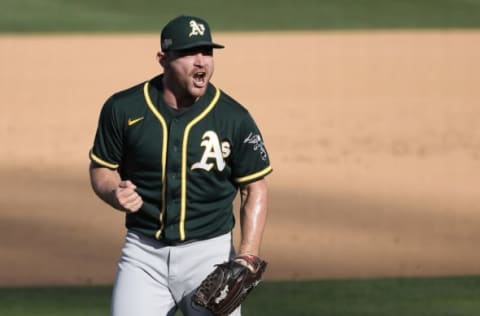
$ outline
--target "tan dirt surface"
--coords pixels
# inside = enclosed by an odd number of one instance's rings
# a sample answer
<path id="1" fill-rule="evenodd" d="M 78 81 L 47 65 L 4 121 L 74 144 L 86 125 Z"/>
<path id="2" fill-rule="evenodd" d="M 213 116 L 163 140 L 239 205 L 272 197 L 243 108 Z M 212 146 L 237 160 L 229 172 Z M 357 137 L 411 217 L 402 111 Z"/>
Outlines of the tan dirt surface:
<path id="1" fill-rule="evenodd" d="M 358 277 L 480 274 L 480 260 L 480 124 L 480 31 L 430 31 L 426 32 L 363 32 L 218 34 L 215 40 L 226 45 L 227 49 L 216 52 L 215 83 L 248 107 L 262 129 L 275 171 L 268 179 L 270 188 L 269 221 L 261 254 L 270 262 L 267 279 L 305 279 Z M 90 188 L 87 171 L 89 150 L 93 140 L 100 108 L 107 97 L 114 92 L 153 77 L 161 71 L 155 60 L 159 36 L 155 34 L 137 35 L 112 35 L 0 36 L 0 90 L 2 95 L 0 123 L 0 259 L 0 285 L 55 284 L 108 284 L 112 282 L 124 234 L 123 215 L 111 209 L 95 197 Z"/>

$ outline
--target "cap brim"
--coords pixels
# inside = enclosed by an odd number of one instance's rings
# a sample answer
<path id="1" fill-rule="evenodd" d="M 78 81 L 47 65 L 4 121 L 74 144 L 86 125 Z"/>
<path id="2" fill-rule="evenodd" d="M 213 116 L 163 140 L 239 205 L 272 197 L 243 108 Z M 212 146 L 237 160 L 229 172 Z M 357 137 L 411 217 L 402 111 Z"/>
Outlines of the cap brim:
<path id="1" fill-rule="evenodd" d="M 216 43 L 208 42 L 204 42 L 198 41 L 200 42 L 197 42 L 185 45 L 178 47 L 172 47 L 168 49 L 171 50 L 183 50 L 200 47 L 206 47 L 218 49 L 223 49 L 224 47 L 225 46 Z"/>

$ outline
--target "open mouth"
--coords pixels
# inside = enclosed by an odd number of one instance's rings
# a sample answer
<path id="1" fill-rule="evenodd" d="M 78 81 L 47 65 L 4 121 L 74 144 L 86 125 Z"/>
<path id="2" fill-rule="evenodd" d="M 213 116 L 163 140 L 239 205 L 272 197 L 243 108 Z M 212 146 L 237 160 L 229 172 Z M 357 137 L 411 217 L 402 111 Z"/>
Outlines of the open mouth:
<path id="1" fill-rule="evenodd" d="M 194 82 L 197 86 L 204 86 L 206 83 L 206 72 L 204 71 L 199 71 L 195 73 L 194 74 L 193 76 Z"/>

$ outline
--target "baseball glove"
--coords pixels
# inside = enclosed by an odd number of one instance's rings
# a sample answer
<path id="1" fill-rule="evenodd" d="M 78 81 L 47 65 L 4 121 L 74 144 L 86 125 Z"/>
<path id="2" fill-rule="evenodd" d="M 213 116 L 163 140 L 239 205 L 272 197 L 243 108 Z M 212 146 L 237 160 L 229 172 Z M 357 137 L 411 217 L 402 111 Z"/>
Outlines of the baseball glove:
<path id="1" fill-rule="evenodd" d="M 267 262 L 253 255 L 246 255 L 236 257 L 224 263 L 216 265 L 214 271 L 209 274 L 196 290 L 192 299 L 195 304 L 206 308 L 212 312 L 215 316 L 224 316 L 228 315 L 236 309 L 245 299 L 251 290 L 256 287 L 261 280 L 262 275 L 266 268 Z M 238 262 L 243 260 L 244 264 Z"/>

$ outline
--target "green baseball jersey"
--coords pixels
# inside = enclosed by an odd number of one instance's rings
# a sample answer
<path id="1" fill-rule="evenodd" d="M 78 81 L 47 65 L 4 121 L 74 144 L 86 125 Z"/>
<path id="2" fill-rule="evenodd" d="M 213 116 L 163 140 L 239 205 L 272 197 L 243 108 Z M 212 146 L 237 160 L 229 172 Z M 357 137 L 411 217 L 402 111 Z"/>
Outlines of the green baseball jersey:
<path id="1" fill-rule="evenodd" d="M 164 102 L 162 91 L 162 77 L 158 76 L 151 80 L 115 94 L 108 99 L 102 108 L 93 147 L 90 152 L 90 159 L 100 166 L 118 170 L 122 179 L 133 181 L 144 202 L 140 210 L 126 215 L 127 228 L 147 234 L 168 243 L 174 243 L 214 237 L 231 231 L 234 225 L 233 202 L 240 185 L 255 181 L 272 172 L 268 155 L 260 131 L 248 111 L 236 101 L 210 83 L 206 93 L 185 111 L 175 111 Z"/>

